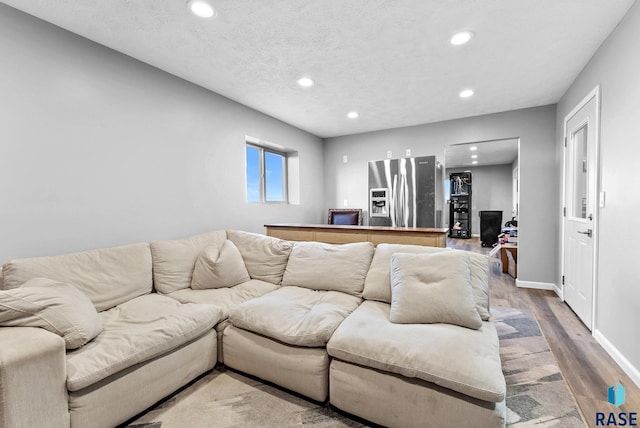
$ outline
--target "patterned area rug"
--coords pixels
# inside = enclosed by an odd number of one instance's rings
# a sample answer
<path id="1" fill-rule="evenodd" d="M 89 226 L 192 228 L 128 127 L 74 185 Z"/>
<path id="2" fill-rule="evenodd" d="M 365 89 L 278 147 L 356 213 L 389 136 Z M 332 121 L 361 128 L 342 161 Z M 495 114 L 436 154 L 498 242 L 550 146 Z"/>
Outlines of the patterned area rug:
<path id="1" fill-rule="evenodd" d="M 328 405 L 321 405 L 233 371 L 221 369 L 212 371 L 184 389 L 157 405 L 127 426 L 131 428 L 145 428 L 276 427 L 311 426 L 316 428 L 367 427 L 367 422 L 352 417 L 339 411 Z M 502 363 L 507 385 L 508 426 L 515 428 L 534 427 L 584 427 L 583 423 L 574 401 L 534 317 L 528 312 L 510 308 L 494 307 L 491 314 L 496 323 L 500 339 Z"/>
<path id="2" fill-rule="evenodd" d="M 492 307 L 491 313 L 496 325 L 499 337 L 502 368 L 507 383 L 507 425 L 514 428 L 535 427 L 554 427 L 569 428 L 586 426 L 581 417 L 574 399 L 568 388 L 535 318 L 529 311 L 504 307 Z"/>

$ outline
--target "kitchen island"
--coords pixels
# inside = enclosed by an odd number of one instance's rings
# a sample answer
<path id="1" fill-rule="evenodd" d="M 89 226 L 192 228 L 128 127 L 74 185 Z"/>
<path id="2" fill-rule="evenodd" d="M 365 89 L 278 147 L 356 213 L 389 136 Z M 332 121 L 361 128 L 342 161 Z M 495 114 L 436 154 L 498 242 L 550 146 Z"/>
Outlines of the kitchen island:
<path id="1" fill-rule="evenodd" d="M 265 228 L 268 236 L 294 241 L 316 241 L 337 244 L 368 241 L 376 245 L 382 243 L 419 245 L 437 247 L 445 247 L 448 228 L 391 227 L 385 226 L 362 226 L 315 224 L 300 224 L 286 223 L 284 224 L 266 224 Z"/>

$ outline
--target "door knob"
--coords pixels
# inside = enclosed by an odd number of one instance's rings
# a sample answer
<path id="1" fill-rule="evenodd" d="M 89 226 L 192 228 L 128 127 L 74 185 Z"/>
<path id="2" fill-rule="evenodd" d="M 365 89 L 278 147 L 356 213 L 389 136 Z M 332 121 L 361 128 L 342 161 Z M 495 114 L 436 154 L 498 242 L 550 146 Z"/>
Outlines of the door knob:
<path id="1" fill-rule="evenodd" d="M 587 231 L 578 231 L 578 233 L 587 235 L 588 237 L 592 237 L 592 231 L 593 233 L 592 229 L 588 229 Z"/>

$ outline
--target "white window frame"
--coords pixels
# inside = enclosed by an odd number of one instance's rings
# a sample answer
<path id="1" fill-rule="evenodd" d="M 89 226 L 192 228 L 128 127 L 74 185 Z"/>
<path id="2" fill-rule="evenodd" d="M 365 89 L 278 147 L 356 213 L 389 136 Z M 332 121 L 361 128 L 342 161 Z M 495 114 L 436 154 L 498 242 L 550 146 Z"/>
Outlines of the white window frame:
<path id="1" fill-rule="evenodd" d="M 288 204 L 288 172 L 287 167 L 288 165 L 286 152 L 280 151 L 247 141 L 245 146 L 259 150 L 259 185 L 260 201 L 248 201 L 248 194 L 247 197 L 247 202 L 251 203 L 270 204 Z M 266 195 L 265 154 L 267 153 L 275 154 L 282 157 L 282 190 L 283 200 L 279 201 L 266 201 Z M 246 176 L 246 169 L 249 165 L 245 165 L 245 178 Z M 245 160 L 246 158 L 246 148 L 245 150 Z"/>

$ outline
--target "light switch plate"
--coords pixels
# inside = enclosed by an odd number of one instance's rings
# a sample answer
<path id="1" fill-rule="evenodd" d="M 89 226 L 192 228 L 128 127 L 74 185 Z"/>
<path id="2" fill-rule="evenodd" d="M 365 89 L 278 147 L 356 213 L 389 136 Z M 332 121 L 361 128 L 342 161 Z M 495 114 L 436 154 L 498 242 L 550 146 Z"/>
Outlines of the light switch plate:
<path id="1" fill-rule="evenodd" d="M 348 157 L 347 155 L 343 155 L 343 163 L 348 163 Z"/>
<path id="2" fill-rule="evenodd" d="M 411 149 L 406 149 L 405 153 L 406 157 L 411 157 Z"/>
<path id="3" fill-rule="evenodd" d="M 604 208 L 605 206 L 605 192 L 603 191 L 602 190 L 599 194 L 599 206 L 600 208 Z"/>

